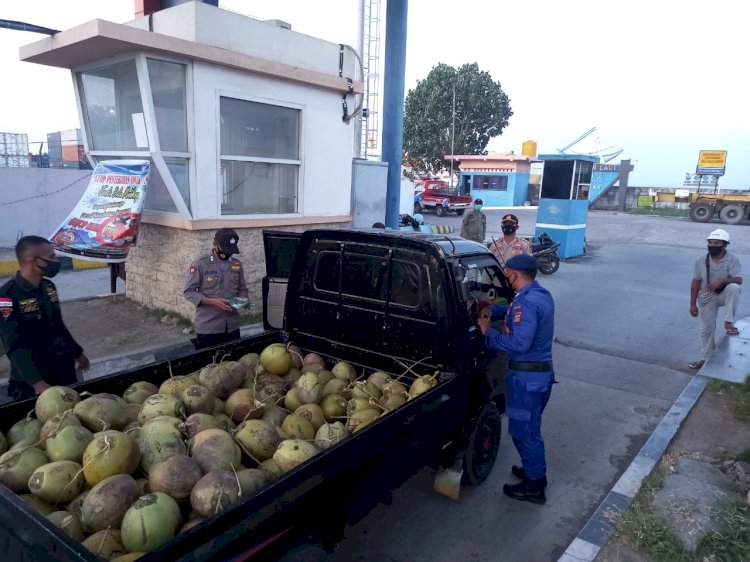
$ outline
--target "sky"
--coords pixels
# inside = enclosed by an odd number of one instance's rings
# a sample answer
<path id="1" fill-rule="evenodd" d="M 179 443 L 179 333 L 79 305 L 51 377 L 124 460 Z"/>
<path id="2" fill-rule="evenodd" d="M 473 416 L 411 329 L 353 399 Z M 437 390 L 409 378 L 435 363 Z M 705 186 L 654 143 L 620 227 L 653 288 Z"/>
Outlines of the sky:
<path id="1" fill-rule="evenodd" d="M 685 172 L 694 172 L 700 150 L 727 150 L 726 173 L 719 181 L 721 187 L 750 190 L 750 79 L 747 60 L 750 50 L 746 29 L 750 15 L 750 5 L 736 0 L 697 1 L 693 0 L 575 0 L 568 2 L 553 0 L 508 3 L 491 0 L 410 0 L 405 85 L 409 91 L 439 62 L 456 66 L 477 61 L 481 70 L 488 71 L 509 97 L 513 115 L 502 135 L 491 140 L 487 150 L 520 154 L 523 141 L 535 140 L 541 153 L 553 153 L 593 127 L 598 130 L 572 149 L 591 150 L 598 146 L 604 153 L 624 149 L 617 159 L 630 158 L 635 168 L 629 182 L 631 186 L 678 187 Z M 79 127 L 70 71 L 18 61 L 18 47 L 44 37 L 36 34 L 0 29 L 0 131 L 28 133 L 31 141 L 47 140 L 45 133 Z M 219 0 L 222 8 L 263 19 L 275 18 L 290 22 L 293 30 L 338 43 L 357 45 L 359 0 Z M 134 0 L 1 0 L 0 17 L 63 30 L 96 18 L 122 23 L 134 18 Z M 384 23 L 387 0 L 382 1 Z M 387 34 L 383 23 L 382 41 Z"/>

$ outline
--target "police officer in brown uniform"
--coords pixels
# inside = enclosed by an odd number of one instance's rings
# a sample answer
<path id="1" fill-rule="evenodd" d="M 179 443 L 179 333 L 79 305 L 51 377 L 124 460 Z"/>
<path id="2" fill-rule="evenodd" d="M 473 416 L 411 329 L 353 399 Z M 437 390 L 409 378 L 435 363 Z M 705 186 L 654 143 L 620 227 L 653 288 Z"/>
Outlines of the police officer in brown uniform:
<path id="1" fill-rule="evenodd" d="M 195 328 L 197 336 L 194 341 L 195 348 L 200 349 L 222 344 L 240 338 L 240 314 L 229 304 L 229 299 L 236 297 L 248 299 L 248 292 L 242 263 L 231 255 L 239 253 L 238 243 L 239 237 L 233 229 L 223 228 L 216 231 L 211 253 L 201 256 L 190 265 L 184 291 L 184 297 L 196 306 Z"/>
<path id="2" fill-rule="evenodd" d="M 82 369 L 89 369 L 90 362 L 63 322 L 57 289 L 49 279 L 58 273 L 60 266 L 49 241 L 39 236 L 25 236 L 16 243 L 16 254 L 19 266 L 16 276 L 0 287 L 0 336 L 12 367 L 7 395 L 16 400 L 22 400 L 39 394 L 52 385 L 69 385 L 77 382 L 76 366 Z"/>

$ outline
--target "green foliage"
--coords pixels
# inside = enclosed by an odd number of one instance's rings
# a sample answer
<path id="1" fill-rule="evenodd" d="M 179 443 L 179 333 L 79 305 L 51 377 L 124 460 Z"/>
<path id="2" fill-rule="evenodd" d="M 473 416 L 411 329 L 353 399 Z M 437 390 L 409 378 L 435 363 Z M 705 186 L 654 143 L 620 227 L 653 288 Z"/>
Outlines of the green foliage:
<path id="1" fill-rule="evenodd" d="M 434 174 L 451 167 L 450 163 L 443 158 L 447 154 L 482 154 L 490 139 L 501 134 L 512 114 L 509 99 L 501 87 L 500 82 L 495 82 L 488 72 L 480 71 L 476 63 L 468 64 L 455 68 L 441 62 L 433 68 L 425 79 L 418 81 L 417 86 L 408 92 L 405 103 L 404 132 L 404 152 L 406 161 L 412 165 L 416 173 Z M 453 94 L 455 86 L 455 134 L 453 138 L 453 151 L 451 145 L 453 125 Z"/>
<path id="2" fill-rule="evenodd" d="M 710 560 L 718 562 L 750 561 L 750 508 L 746 505 L 732 503 L 719 513 L 717 518 L 721 529 L 709 533 L 701 542 L 698 551 L 703 560 Z"/>
<path id="3" fill-rule="evenodd" d="M 708 389 L 716 394 L 725 398 L 728 403 L 733 416 L 739 420 L 746 421 L 750 421 L 750 383 L 737 384 L 714 379 L 708 382 Z"/>

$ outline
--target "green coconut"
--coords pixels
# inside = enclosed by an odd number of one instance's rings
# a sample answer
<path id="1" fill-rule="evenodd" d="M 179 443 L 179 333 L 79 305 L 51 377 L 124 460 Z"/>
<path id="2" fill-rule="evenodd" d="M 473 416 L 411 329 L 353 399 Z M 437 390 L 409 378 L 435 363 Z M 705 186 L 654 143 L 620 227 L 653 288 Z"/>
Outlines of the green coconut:
<path id="1" fill-rule="evenodd" d="M 353 398 L 347 401 L 346 408 L 347 416 L 350 416 L 357 412 L 369 409 L 374 408 L 369 399 L 361 398 Z"/>
<path id="2" fill-rule="evenodd" d="M 303 404 L 317 404 L 321 400 L 323 393 L 323 385 L 315 373 L 305 373 L 294 383 L 293 390 L 296 390 L 297 395 Z"/>
<path id="3" fill-rule="evenodd" d="M 276 375 L 284 376 L 293 365 L 293 358 L 284 344 L 276 343 L 268 346 L 260 353 L 260 363 L 266 372 Z"/>
<path id="4" fill-rule="evenodd" d="M 382 371 L 375 371 L 368 376 L 367 381 L 375 385 L 382 390 L 383 385 L 387 382 L 392 378 L 390 374 Z"/>
<path id="5" fill-rule="evenodd" d="M 93 432 L 111 430 L 119 430 L 125 427 L 128 423 L 128 419 L 125 407 L 127 403 L 121 398 L 111 394 L 105 393 L 101 393 L 90 397 L 78 403 L 74 408 L 74 413 L 80 419 L 81 423 Z"/>
<path id="6" fill-rule="evenodd" d="M 409 398 L 409 394 L 405 386 L 401 383 L 395 380 L 391 380 L 384 383 L 381 388 L 382 397 L 387 398 L 392 395 L 398 395 L 402 396 L 407 399 Z"/>
<path id="7" fill-rule="evenodd" d="M 349 384 L 345 381 L 341 379 L 335 378 L 325 383 L 323 390 L 323 397 L 333 394 L 343 395 L 348 392 Z"/>
<path id="8" fill-rule="evenodd" d="M 214 409 L 212 413 L 215 414 L 223 413 L 224 411 L 224 401 L 220 399 L 217 397 L 215 397 L 214 402 Z"/>
<path id="9" fill-rule="evenodd" d="M 152 466 L 149 472 L 149 489 L 153 492 L 160 492 L 165 493 L 179 501 L 189 498 L 192 489 L 203 475 L 201 468 L 193 458 L 180 454 L 176 454 Z"/>
<path id="10" fill-rule="evenodd" d="M 15 451 L 9 451 L 0 456 L 0 483 L 17 493 L 28 490 L 28 481 L 32 474 L 41 466 L 47 464 L 49 460 L 45 452 L 38 448 L 34 447 L 30 447 Z"/>
<path id="11" fill-rule="evenodd" d="M 273 478 L 276 478 L 282 475 L 284 472 L 273 458 L 264 461 L 260 463 L 259 468 L 268 474 Z"/>
<path id="12" fill-rule="evenodd" d="M 125 408 L 127 421 L 127 425 L 122 429 L 126 429 L 129 425 L 134 423 L 138 423 L 138 416 L 140 412 L 141 405 L 128 403 Z"/>
<path id="13" fill-rule="evenodd" d="M 335 377 L 346 381 L 350 383 L 354 381 L 357 377 L 355 368 L 349 363 L 345 361 L 338 361 L 331 370 L 331 371 Z"/>
<path id="14" fill-rule="evenodd" d="M 349 434 L 344 424 L 340 421 L 336 421 L 337 422 L 323 424 L 316 433 L 315 440 L 315 445 L 322 449 L 325 449 L 345 439 Z"/>
<path id="15" fill-rule="evenodd" d="M 294 414 L 302 417 L 310 421 L 316 432 L 325 422 L 324 412 L 320 406 L 316 404 L 304 404 L 294 411 Z"/>
<path id="16" fill-rule="evenodd" d="M 224 430 L 228 432 L 232 431 L 237 427 L 233 420 L 225 414 L 221 413 L 213 416 L 219 424 L 219 428 Z"/>
<path id="17" fill-rule="evenodd" d="M 0 454 L 1 454 L 5 453 L 8 449 L 8 443 L 6 439 L 6 438 L 2 432 L 0 432 Z"/>
<path id="18" fill-rule="evenodd" d="M 345 398 L 339 394 L 328 394 L 321 399 L 320 406 L 325 419 L 329 423 L 346 416 L 347 408 L 347 402 Z"/>
<path id="19" fill-rule="evenodd" d="M 248 374 L 248 370 L 247 366 L 240 362 L 236 361 L 227 360 L 221 362 L 221 365 L 228 371 L 231 378 L 232 384 L 235 389 L 240 387 Z"/>
<path id="20" fill-rule="evenodd" d="M 321 368 L 325 368 L 325 362 L 321 356 L 315 353 L 309 353 L 303 357 L 303 366 L 310 364 L 318 364 Z"/>
<path id="21" fill-rule="evenodd" d="M 379 401 L 380 405 L 384 408 L 385 411 L 391 411 L 401 406 L 407 402 L 407 398 L 402 394 L 392 394 L 387 396 L 383 396 Z"/>
<path id="22" fill-rule="evenodd" d="M 181 399 L 171 394 L 155 394 L 146 399 L 142 405 L 138 417 L 138 421 L 142 424 L 151 419 L 160 416 L 168 416 L 176 418 L 185 418 L 185 405 Z"/>
<path id="23" fill-rule="evenodd" d="M 40 441 L 38 437 L 34 438 L 35 437 L 28 437 L 18 442 L 11 447 L 8 451 L 18 451 L 23 450 L 30 447 L 40 447 Z"/>
<path id="24" fill-rule="evenodd" d="M 93 439 L 85 449 L 82 460 L 85 478 L 89 486 L 94 486 L 108 477 L 118 474 L 132 474 L 139 465 L 141 453 L 137 443 L 130 435 L 121 432 L 110 430 L 95 434 Z"/>
<path id="25" fill-rule="evenodd" d="M 413 398 L 421 394 L 426 392 L 437 385 L 438 383 L 437 379 L 431 375 L 422 375 L 415 380 L 412 384 L 409 389 L 409 396 Z"/>
<path id="26" fill-rule="evenodd" d="M 83 502 L 91 490 L 85 490 L 65 506 L 66 510 L 79 516 L 80 519 L 81 513 Z"/>
<path id="27" fill-rule="evenodd" d="M 190 455 L 198 464 L 205 474 L 212 471 L 237 469 L 241 462 L 241 452 L 240 448 L 229 433 L 220 429 L 208 429 L 197 434 L 192 441 Z"/>
<path id="28" fill-rule="evenodd" d="M 83 527 L 89 534 L 109 528 L 119 528 L 125 513 L 141 494 L 136 481 L 132 476 L 124 474 L 118 474 L 106 478 L 94 486 L 83 499 L 80 506 L 80 516 Z"/>
<path id="29" fill-rule="evenodd" d="M 332 372 L 328 370 L 322 369 L 316 373 L 322 385 L 326 384 L 335 378 Z"/>
<path id="30" fill-rule="evenodd" d="M 197 482 L 192 491 L 190 497 L 191 507 L 202 517 L 208 517 L 220 512 L 236 502 L 241 496 L 241 487 L 234 472 L 225 470 L 210 472 L 204 476 Z"/>
<path id="31" fill-rule="evenodd" d="M 348 417 L 346 428 L 349 432 L 354 433 L 362 429 L 379 418 L 382 412 L 373 408 L 369 408 L 355 412 Z"/>
<path id="32" fill-rule="evenodd" d="M 304 440 L 296 439 L 288 439 L 281 442 L 274 454 L 273 459 L 283 472 L 288 472 L 297 466 L 305 462 L 317 454 L 319 450 L 315 445 Z"/>
<path id="33" fill-rule="evenodd" d="M 352 398 L 372 399 L 376 400 L 380 399 L 382 393 L 379 387 L 372 382 L 362 381 L 358 381 L 352 384 L 351 393 Z"/>
<path id="34" fill-rule="evenodd" d="M 72 410 L 67 410 L 48 419 L 44 424 L 40 432 L 39 439 L 41 446 L 44 447 L 48 438 L 54 435 L 66 427 L 71 426 L 81 426 L 81 422 L 74 414 Z"/>
<path id="35" fill-rule="evenodd" d="M 200 413 L 209 414 L 213 413 L 215 406 L 215 398 L 208 389 L 200 385 L 191 385 L 182 391 L 180 396 L 185 405 L 188 414 Z"/>
<path id="36" fill-rule="evenodd" d="M 263 403 L 255 399 L 254 393 L 250 390 L 241 388 L 233 392 L 226 400 L 225 405 L 224 413 L 237 423 L 239 423 L 247 419 L 255 419 L 260 418 L 263 412 Z"/>
<path id="37" fill-rule="evenodd" d="M 290 414 L 285 419 L 280 428 L 283 433 L 291 438 L 309 440 L 313 440 L 315 436 L 315 429 L 312 423 L 306 418 L 300 415 Z"/>
<path id="38" fill-rule="evenodd" d="M 276 427 L 280 427 L 289 412 L 283 408 L 275 405 L 265 407 L 262 415 L 260 419 L 269 422 L 272 426 Z"/>
<path id="39" fill-rule="evenodd" d="M 81 464 L 71 461 L 64 460 L 50 463 L 38 467 L 29 478 L 28 487 L 33 494 L 43 500 L 52 503 L 62 503 L 69 502 L 81 493 L 85 487 L 85 483 Z"/>
<path id="40" fill-rule="evenodd" d="M 78 542 L 82 542 L 85 538 L 85 534 L 79 518 L 76 514 L 63 510 L 64 511 L 56 511 L 48 515 L 47 518 L 72 538 Z"/>
<path id="41" fill-rule="evenodd" d="M 27 417 L 15 423 L 9 430 L 7 434 L 7 439 L 8 443 L 11 447 L 21 441 L 27 439 L 32 438 L 35 442 L 39 437 L 41 431 L 42 425 L 38 419 Z"/>
<path id="42" fill-rule="evenodd" d="M 258 491 L 266 486 L 271 482 L 272 478 L 268 473 L 258 469 L 244 469 L 237 471 L 236 476 L 240 483 L 241 491 L 241 496 L 244 498 L 252 496 Z"/>
<path id="43" fill-rule="evenodd" d="M 130 552 L 149 552 L 158 548 L 172 539 L 181 523 L 181 516 L 179 507 L 176 501 L 167 494 L 156 492 L 141 497 L 129 508 L 124 517 L 121 526 L 121 532 L 123 543 Z"/>
<path id="44" fill-rule="evenodd" d="M 298 380 L 302 373 L 297 367 L 291 367 L 288 372 L 284 375 L 282 379 L 284 383 L 286 388 L 290 387 Z"/>
<path id="45" fill-rule="evenodd" d="M 120 530 L 112 529 L 106 529 L 90 535 L 81 544 L 91 552 L 96 555 L 106 560 L 110 560 L 129 553 L 123 543 Z"/>
<path id="46" fill-rule="evenodd" d="M 32 494 L 23 494 L 18 496 L 28 505 L 34 509 L 38 512 L 46 516 L 58 510 L 58 508 Z"/>
<path id="47" fill-rule="evenodd" d="M 194 379 L 189 376 L 176 376 L 166 379 L 159 388 L 158 394 L 169 394 L 178 398 L 181 398 L 183 392 L 188 388 L 196 384 Z"/>
<path id="48" fill-rule="evenodd" d="M 137 478 L 136 482 L 139 492 L 138 497 L 151 493 L 151 488 L 150 490 L 149 482 L 147 478 Z"/>
<path id="49" fill-rule="evenodd" d="M 128 387 L 123 394 L 123 397 L 125 401 L 131 404 L 140 405 L 150 396 L 158 393 L 159 391 L 158 387 L 150 382 L 144 381 L 138 381 Z"/>
<path id="50" fill-rule="evenodd" d="M 284 390 L 284 385 L 280 386 L 273 384 L 266 384 L 259 389 L 255 394 L 255 398 L 265 406 L 269 406 L 281 403 L 285 399 Z"/>
<path id="51" fill-rule="evenodd" d="M 312 362 L 314 363 L 308 363 L 303 365 L 300 369 L 300 374 L 311 373 L 316 374 L 325 369 L 322 365 Z"/>
<path id="52" fill-rule="evenodd" d="M 199 376 L 200 384 L 207 388 L 213 395 L 223 400 L 227 398 L 242 382 L 241 381 L 235 385 L 236 380 L 226 367 L 219 363 L 212 363 L 201 369 Z"/>
<path id="53" fill-rule="evenodd" d="M 277 447 L 280 442 L 280 438 L 276 430 L 275 426 L 267 421 L 257 419 L 253 420 L 247 420 L 239 425 L 234 437 L 241 445 L 243 449 L 255 459 L 259 461 L 263 461 L 271 458 Z"/>
<path id="54" fill-rule="evenodd" d="M 180 431 L 189 439 L 193 437 L 198 433 L 206 429 L 217 428 L 222 428 L 219 420 L 212 415 L 208 414 L 197 413 L 189 416 L 179 427 Z"/>
<path id="55" fill-rule="evenodd" d="M 80 402 L 80 395 L 74 390 L 64 386 L 53 386 L 43 391 L 37 398 L 35 404 L 35 414 L 40 423 L 43 424 L 51 418 L 67 410 L 73 409 L 75 405 Z"/>
<path id="56" fill-rule="evenodd" d="M 157 421 L 153 420 L 144 424 L 141 429 L 138 442 L 141 453 L 140 467 L 147 473 L 153 465 L 162 461 L 176 454 L 186 454 L 187 450 L 181 432 L 177 429 L 168 421 Z"/>
<path id="57" fill-rule="evenodd" d="M 238 361 L 244 365 L 249 369 L 250 367 L 254 370 L 256 366 L 260 363 L 260 358 L 259 354 L 255 353 L 248 353 L 240 357 Z"/>

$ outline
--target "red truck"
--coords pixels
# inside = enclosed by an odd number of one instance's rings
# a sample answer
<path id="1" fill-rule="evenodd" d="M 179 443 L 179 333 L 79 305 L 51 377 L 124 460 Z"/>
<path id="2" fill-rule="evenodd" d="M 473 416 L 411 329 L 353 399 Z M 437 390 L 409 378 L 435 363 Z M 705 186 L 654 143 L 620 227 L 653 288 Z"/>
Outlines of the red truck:
<path id="1" fill-rule="evenodd" d="M 466 209 L 470 208 L 472 204 L 472 198 L 468 195 L 461 195 L 457 188 L 451 187 L 444 180 L 419 180 L 415 182 L 415 190 L 414 213 L 423 213 L 429 210 L 434 210 L 438 216 L 443 216 L 449 212 L 456 212 L 457 215 L 463 215 Z"/>

